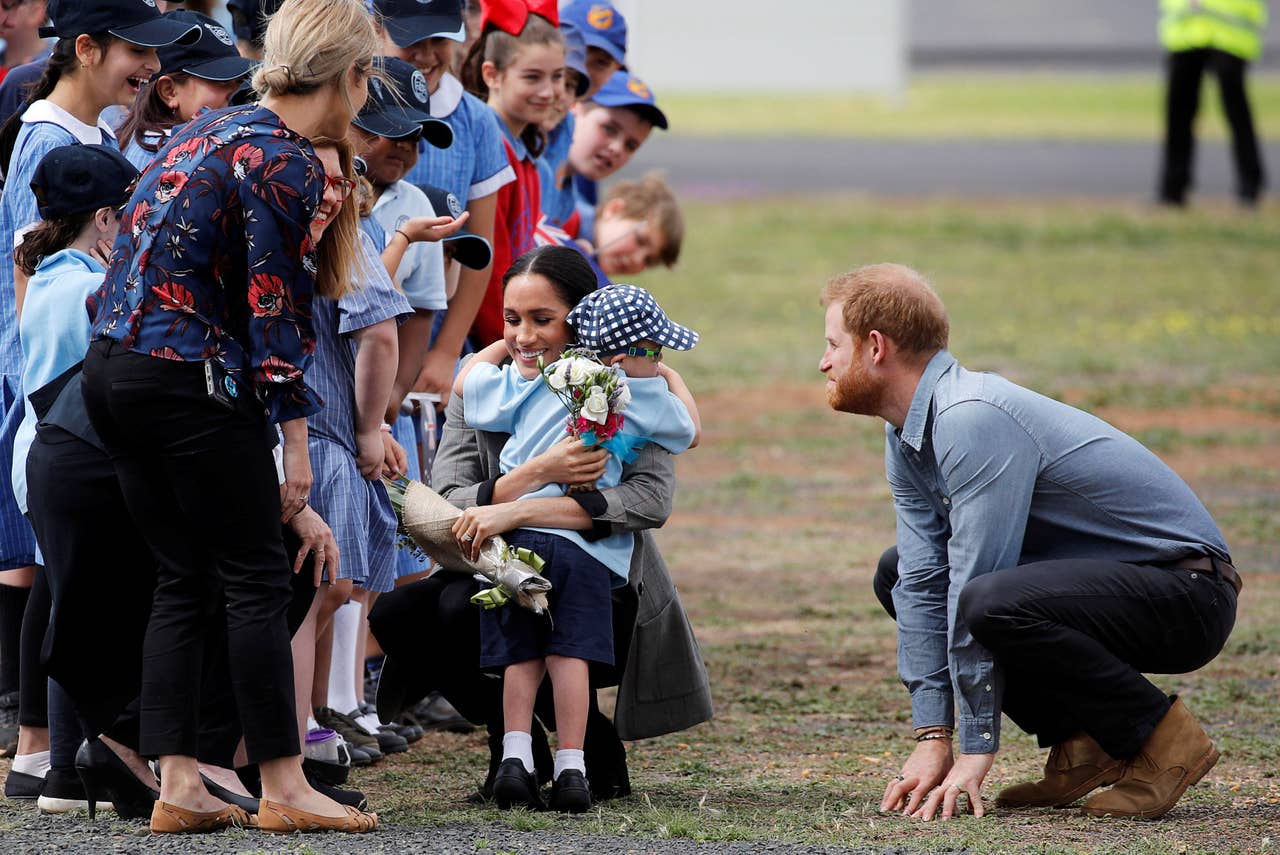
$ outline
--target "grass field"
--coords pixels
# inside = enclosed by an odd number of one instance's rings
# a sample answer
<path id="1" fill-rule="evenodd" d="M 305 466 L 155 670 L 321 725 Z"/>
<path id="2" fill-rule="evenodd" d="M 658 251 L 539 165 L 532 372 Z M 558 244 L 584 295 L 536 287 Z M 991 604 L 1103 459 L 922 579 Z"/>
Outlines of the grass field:
<path id="1" fill-rule="evenodd" d="M 661 101 L 675 131 L 682 136 L 739 136 L 784 135 L 824 137 L 1152 140 L 1162 135 L 1163 79 L 1157 74 L 1068 75 L 1028 73 L 944 74 L 935 72 L 915 75 L 900 100 L 868 96 L 750 94 L 741 96 L 682 94 L 663 95 Z M 1280 132 L 1280 75 L 1254 75 L 1249 86 L 1261 138 L 1274 140 Z M 1205 139 L 1222 139 L 1226 133 L 1215 82 L 1206 82 L 1198 128 Z"/>
<path id="2" fill-rule="evenodd" d="M 689 732 L 636 744 L 630 752 L 635 795 L 576 820 L 468 808 L 462 798 L 479 781 L 484 753 L 479 737 L 432 736 L 424 747 L 360 777 L 390 822 L 427 824 L 499 819 L 515 826 L 713 840 L 785 840 L 926 850 L 965 847 L 975 852 L 1249 852 L 1267 850 L 1280 827 L 1280 754 L 1275 711 L 1280 704 L 1280 387 L 1275 378 L 1280 359 L 1280 211 L 1249 218 L 1225 212 L 1175 216 L 1117 207 L 890 204 L 831 200 L 790 209 L 754 204 L 690 207 L 690 240 L 679 270 L 645 278 L 673 316 L 703 332 L 700 347 L 671 361 L 688 376 L 703 405 L 706 443 L 680 459 L 678 511 L 659 537 L 703 645 L 717 700 L 717 719 Z M 1239 622 L 1226 653 L 1196 675 L 1157 678 L 1204 719 L 1225 758 L 1164 822 L 1091 821 L 1070 810 L 1018 812 L 930 825 L 877 815 L 878 798 L 909 747 L 908 698 L 894 675 L 894 631 L 869 592 L 873 562 L 894 535 L 882 467 L 882 425 L 827 411 L 816 366 L 823 343 L 817 292 L 829 274 L 878 259 L 907 262 L 932 276 L 954 319 L 953 351 L 971 367 L 995 370 L 1108 417 L 1145 440 L 1193 484 L 1220 521 L 1246 578 Z M 1036 773 L 1043 759 L 1030 740 L 1007 724 L 1005 745 L 986 792 Z"/>

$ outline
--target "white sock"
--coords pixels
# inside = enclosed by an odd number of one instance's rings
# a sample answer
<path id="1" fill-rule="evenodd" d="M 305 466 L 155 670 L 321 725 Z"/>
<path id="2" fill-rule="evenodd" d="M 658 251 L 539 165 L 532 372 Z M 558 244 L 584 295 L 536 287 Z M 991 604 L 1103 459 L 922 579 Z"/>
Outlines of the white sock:
<path id="1" fill-rule="evenodd" d="M 514 758 L 519 759 L 530 774 L 535 773 L 535 767 L 532 750 L 532 738 L 529 732 L 510 731 L 505 733 L 503 739 L 503 760 Z"/>
<path id="2" fill-rule="evenodd" d="M 310 731 L 320 730 L 318 723 L 312 715 L 308 715 L 306 721 L 306 726 L 309 732 Z"/>
<path id="3" fill-rule="evenodd" d="M 355 696 L 353 679 L 356 651 L 356 634 L 361 628 L 362 606 L 359 602 L 349 601 L 336 610 L 333 618 L 332 647 L 328 692 L 328 706 L 340 713 L 350 713 L 356 710 L 358 703 Z"/>
<path id="4" fill-rule="evenodd" d="M 580 749 L 558 749 L 555 754 L 553 780 L 558 778 L 562 772 L 568 769 L 573 769 L 585 774 L 584 750 Z"/>
<path id="5" fill-rule="evenodd" d="M 15 755 L 11 767 L 12 771 L 37 777 L 44 778 L 50 767 L 50 752 L 47 750 L 28 754 Z"/>

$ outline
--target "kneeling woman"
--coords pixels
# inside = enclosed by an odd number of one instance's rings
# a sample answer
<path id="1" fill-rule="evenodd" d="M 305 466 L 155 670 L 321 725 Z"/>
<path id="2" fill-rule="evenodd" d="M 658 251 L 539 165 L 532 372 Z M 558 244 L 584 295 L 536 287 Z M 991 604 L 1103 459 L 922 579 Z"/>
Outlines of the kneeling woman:
<path id="1" fill-rule="evenodd" d="M 263 792 L 258 824 L 266 830 L 373 830 L 377 816 L 346 808 L 311 789 L 301 771 L 286 613 L 290 598 L 290 571 L 278 525 L 305 508 L 310 481 L 305 418 L 322 404 L 303 380 L 315 344 L 309 315 L 313 292 L 323 289 L 308 228 L 326 186 L 308 136 L 341 136 L 367 96 L 367 77 L 378 42 L 361 0 L 288 0 L 270 21 L 255 85 L 265 95 L 260 105 L 214 113 L 191 122 L 161 151 L 129 200 L 96 313 L 82 384 L 90 418 L 111 454 L 130 513 L 156 557 L 158 581 L 144 647 L 141 752 L 161 757 L 162 787 L 152 824 L 194 831 L 230 823 L 227 806 L 203 787 L 195 760 L 200 693 L 198 684 L 210 590 L 220 584 L 225 600 L 231 676 L 249 759 L 260 767 Z M 273 421 L 285 433 L 285 486 L 279 490 L 268 437 Z M 338 269 L 328 287 L 349 279 L 350 271 Z"/>

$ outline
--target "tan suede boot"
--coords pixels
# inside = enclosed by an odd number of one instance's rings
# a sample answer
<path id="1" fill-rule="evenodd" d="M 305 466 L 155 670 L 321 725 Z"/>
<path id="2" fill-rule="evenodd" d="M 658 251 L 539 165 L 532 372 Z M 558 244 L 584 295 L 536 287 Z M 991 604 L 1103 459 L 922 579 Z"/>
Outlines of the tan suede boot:
<path id="1" fill-rule="evenodd" d="M 1152 733 L 1138 755 L 1127 763 L 1123 775 L 1114 787 L 1087 800 L 1083 812 L 1092 815 L 1153 819 L 1164 815 L 1173 807 L 1189 786 L 1197 782 L 1216 764 L 1220 755 L 1201 727 L 1179 699 L 1175 699 L 1174 704 Z"/>
<path id="2" fill-rule="evenodd" d="M 1044 778 L 1039 781 L 1016 784 L 1001 791 L 994 804 L 1001 807 L 1060 807 L 1068 805 L 1093 790 L 1117 782 L 1123 771 L 1123 762 L 1110 757 L 1091 737 L 1082 732 L 1052 748 L 1046 761 Z"/>

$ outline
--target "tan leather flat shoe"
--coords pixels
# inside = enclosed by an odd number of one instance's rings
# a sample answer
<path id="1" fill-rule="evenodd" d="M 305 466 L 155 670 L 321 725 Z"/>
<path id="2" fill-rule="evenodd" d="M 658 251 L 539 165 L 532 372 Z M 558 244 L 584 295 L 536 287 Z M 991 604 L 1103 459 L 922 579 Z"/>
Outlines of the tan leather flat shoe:
<path id="1" fill-rule="evenodd" d="M 264 832 L 281 833 L 312 833 L 327 832 L 364 833 L 376 830 L 378 826 L 377 813 L 360 811 L 354 807 L 344 806 L 345 816 L 333 817 L 314 814 L 295 807 L 262 799 L 258 816 L 258 828 Z"/>
<path id="2" fill-rule="evenodd" d="M 207 812 L 193 811 L 161 801 L 156 801 L 152 813 L 150 824 L 151 831 L 156 834 L 173 833 L 202 833 L 216 831 L 231 827 L 253 827 L 253 816 L 237 806 L 228 806 L 217 811 Z"/>

